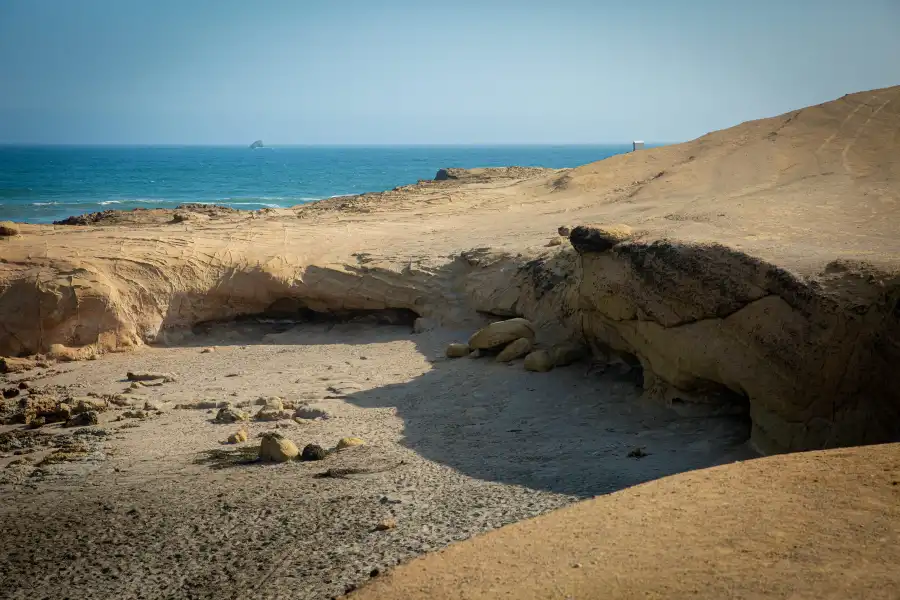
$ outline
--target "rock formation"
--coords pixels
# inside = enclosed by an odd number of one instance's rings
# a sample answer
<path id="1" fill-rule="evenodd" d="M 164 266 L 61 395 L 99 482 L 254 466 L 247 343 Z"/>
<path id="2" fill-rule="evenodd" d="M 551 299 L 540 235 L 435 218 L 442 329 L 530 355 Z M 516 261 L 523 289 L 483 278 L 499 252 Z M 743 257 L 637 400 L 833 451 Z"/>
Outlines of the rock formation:
<path id="1" fill-rule="evenodd" d="M 616 358 L 642 370 L 646 395 L 665 403 L 744 407 L 753 421 L 752 442 L 765 453 L 892 440 L 900 431 L 900 285 L 900 167 L 894 134 L 900 125 L 900 86 L 852 95 L 828 103 L 714 132 L 688 143 L 631 153 L 569 170 L 472 170 L 378 194 L 341 198 L 267 213 L 223 212 L 204 220 L 172 222 L 172 211 L 114 213 L 73 228 L 22 225 L 20 236 L 3 238 L 0 268 L 0 355 L 15 357 L 53 351 L 54 357 L 78 359 L 155 342 L 176 341 L 186 328 L 245 315 L 265 315 L 270 307 L 295 306 L 295 318 L 369 319 L 412 324 L 416 317 L 475 331 L 489 320 L 523 318 L 533 324 L 532 336 L 514 335 L 497 346 L 528 336 L 549 348 L 568 340 L 589 344 L 597 360 Z M 545 247 L 564 212 L 572 246 Z"/>

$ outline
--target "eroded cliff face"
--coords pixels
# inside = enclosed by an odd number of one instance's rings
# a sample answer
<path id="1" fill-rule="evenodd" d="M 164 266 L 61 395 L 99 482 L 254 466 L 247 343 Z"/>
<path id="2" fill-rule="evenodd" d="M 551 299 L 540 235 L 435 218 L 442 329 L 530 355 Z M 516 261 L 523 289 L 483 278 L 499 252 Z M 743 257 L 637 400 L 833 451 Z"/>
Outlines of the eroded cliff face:
<path id="1" fill-rule="evenodd" d="M 775 266 L 719 245 L 686 245 L 663 240 L 650 243 L 624 242 L 605 252 L 582 251 L 576 276 L 583 334 L 598 344 L 635 355 L 643 365 L 646 394 L 671 403 L 727 403 L 747 399 L 753 424 L 752 444 L 763 453 L 824 448 L 833 446 L 891 441 L 900 434 L 900 375 L 894 366 L 900 358 L 900 280 L 862 264 L 831 263 L 820 277 L 803 280 Z M 584 235 L 589 228 L 578 228 L 572 236 Z"/>

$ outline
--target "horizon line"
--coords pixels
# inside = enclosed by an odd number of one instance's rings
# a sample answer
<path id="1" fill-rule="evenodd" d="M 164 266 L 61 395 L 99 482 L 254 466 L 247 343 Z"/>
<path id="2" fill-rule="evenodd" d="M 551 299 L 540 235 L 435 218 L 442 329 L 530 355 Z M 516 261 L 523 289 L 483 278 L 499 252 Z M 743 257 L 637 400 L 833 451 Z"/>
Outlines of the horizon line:
<path id="1" fill-rule="evenodd" d="M 459 147 L 471 148 L 480 147 L 580 147 L 615 146 L 630 146 L 635 140 L 623 142 L 520 142 L 476 143 L 308 143 L 265 144 L 262 148 L 366 148 L 415 147 L 446 148 Z M 99 147 L 114 148 L 147 148 L 151 147 L 164 148 L 243 148 L 250 149 L 250 144 L 234 143 L 220 143 L 216 144 L 204 143 L 54 143 L 32 142 L 0 142 L 0 148 L 23 147 L 95 148 Z M 678 144 L 682 141 L 644 141 L 645 146 L 656 146 Z"/>

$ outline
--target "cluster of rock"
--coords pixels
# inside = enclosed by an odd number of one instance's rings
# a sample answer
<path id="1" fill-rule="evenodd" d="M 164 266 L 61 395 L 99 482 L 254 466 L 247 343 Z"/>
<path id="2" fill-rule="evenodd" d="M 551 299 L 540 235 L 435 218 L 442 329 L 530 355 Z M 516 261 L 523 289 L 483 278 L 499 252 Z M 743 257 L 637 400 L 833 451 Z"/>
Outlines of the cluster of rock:
<path id="1" fill-rule="evenodd" d="M 278 431 L 271 431 L 262 434 L 258 457 L 260 461 L 271 462 L 285 462 L 296 459 L 303 461 L 317 461 L 326 458 L 330 453 L 339 451 L 352 447 L 364 445 L 364 441 L 359 438 L 353 437 L 342 438 L 333 449 L 326 449 L 319 445 L 311 443 L 306 445 L 301 452 L 296 444 Z"/>
<path id="2" fill-rule="evenodd" d="M 446 349 L 446 356 L 450 358 L 459 358 L 464 357 L 477 358 L 487 355 L 494 355 L 496 361 L 507 363 L 524 357 L 524 368 L 530 371 L 545 372 L 557 367 L 569 365 L 588 356 L 587 349 L 582 345 L 569 342 L 558 344 L 550 348 L 537 347 L 535 326 L 528 320 L 523 318 L 514 318 L 493 323 L 479 330 L 471 336 L 467 343 L 450 343 Z"/>
<path id="3" fill-rule="evenodd" d="M 269 462 L 284 462 L 296 459 L 303 461 L 315 461 L 324 459 L 329 453 L 364 444 L 364 440 L 356 437 L 347 437 L 340 439 L 334 449 L 326 449 L 316 444 L 307 444 L 301 451 L 295 442 L 285 437 L 283 433 L 276 431 L 262 433 L 258 456 L 259 460 Z M 252 419 L 261 422 L 267 422 L 291 419 L 299 423 L 314 419 L 328 418 L 327 412 L 305 405 L 297 406 L 292 402 L 279 397 L 261 397 L 255 402 L 260 408 Z M 227 402 L 210 401 L 178 406 L 182 408 L 219 408 L 214 420 L 218 423 L 231 424 L 249 422 L 252 418 L 249 413 Z M 248 441 L 249 433 L 244 426 L 227 437 L 227 444 L 240 444 Z"/>

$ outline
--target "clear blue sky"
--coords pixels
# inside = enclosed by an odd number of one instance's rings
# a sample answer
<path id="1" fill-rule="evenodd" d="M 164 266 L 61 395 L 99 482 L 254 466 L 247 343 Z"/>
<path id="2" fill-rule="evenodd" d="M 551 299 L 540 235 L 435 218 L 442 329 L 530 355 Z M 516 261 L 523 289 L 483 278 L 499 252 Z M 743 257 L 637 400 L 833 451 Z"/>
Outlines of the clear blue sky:
<path id="1" fill-rule="evenodd" d="M 417 0 L 0 0 L 0 143 L 244 144 L 260 137 L 270 144 L 539 143 L 587 143 L 684 140 L 749 119 L 770 116 L 856 91 L 900 84 L 900 0 L 541 0 L 421 1 Z"/>

